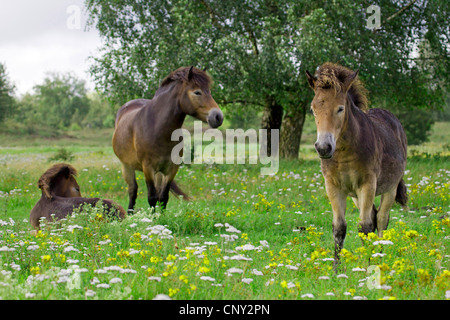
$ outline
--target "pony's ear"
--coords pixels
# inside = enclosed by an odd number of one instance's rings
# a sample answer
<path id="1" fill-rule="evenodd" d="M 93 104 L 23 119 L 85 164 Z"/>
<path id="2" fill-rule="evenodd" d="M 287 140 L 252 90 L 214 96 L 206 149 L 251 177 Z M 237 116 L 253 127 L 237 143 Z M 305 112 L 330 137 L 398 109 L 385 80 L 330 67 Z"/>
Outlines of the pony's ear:
<path id="1" fill-rule="evenodd" d="M 52 196 L 50 192 L 50 187 L 48 179 L 42 178 L 38 180 L 38 187 L 42 190 L 42 194 L 48 199 L 51 200 L 52 198 Z"/>
<path id="2" fill-rule="evenodd" d="M 349 90 L 356 79 L 359 73 L 359 70 L 356 70 L 354 73 L 347 77 L 347 78 L 344 83 L 344 88 L 346 93 Z"/>
<path id="3" fill-rule="evenodd" d="M 66 165 L 62 167 L 59 173 L 59 175 L 67 179 L 71 177 L 72 172 L 71 168 L 67 165 Z"/>
<path id="4" fill-rule="evenodd" d="M 315 76 L 311 75 L 309 71 L 306 70 L 306 74 L 307 76 L 308 82 L 311 88 L 314 89 L 315 85 L 315 81 L 317 80 Z"/>
<path id="5" fill-rule="evenodd" d="M 191 66 L 188 73 L 188 80 L 191 80 L 193 75 L 192 69 L 193 71 L 193 66 Z"/>

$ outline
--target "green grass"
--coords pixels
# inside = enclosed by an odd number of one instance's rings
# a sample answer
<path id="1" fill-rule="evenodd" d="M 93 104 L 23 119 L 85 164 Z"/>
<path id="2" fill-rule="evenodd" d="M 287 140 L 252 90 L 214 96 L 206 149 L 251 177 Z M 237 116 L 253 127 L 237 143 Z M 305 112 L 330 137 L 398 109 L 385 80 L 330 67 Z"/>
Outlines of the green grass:
<path id="1" fill-rule="evenodd" d="M 189 203 L 171 196 L 166 212 L 150 212 L 146 199 L 146 190 L 142 173 L 138 173 L 139 193 L 136 206 L 138 213 L 121 221 L 109 221 L 100 208 L 86 208 L 65 221 L 45 227 L 35 236 L 28 221 L 30 211 L 41 195 L 36 180 L 52 164 L 49 160 L 63 146 L 75 156 L 71 162 L 79 171 L 77 180 L 84 196 L 112 199 L 127 207 L 126 185 L 121 176 L 120 163 L 113 153 L 110 144 L 111 131 L 104 131 L 96 136 L 95 132 L 79 133 L 69 144 L 67 140 L 34 141 L 9 139 L 0 150 L 0 298 L 9 299 L 152 299 L 158 294 L 165 294 L 174 299 L 312 299 L 445 299 L 450 286 L 449 216 L 450 164 L 445 144 L 449 142 L 448 131 L 449 124 L 440 124 L 430 141 L 409 157 L 405 178 L 409 191 L 409 210 L 403 211 L 397 204 L 393 207 L 389 226 L 381 245 L 373 234 L 370 239 L 361 239 L 357 232 L 358 212 L 349 199 L 346 216 L 348 229 L 341 265 L 336 273 L 332 268 L 333 247 L 331 207 L 325 193 L 319 162 L 310 148 L 313 133 L 305 133 L 299 161 L 281 161 L 279 172 L 273 176 L 261 176 L 259 165 L 194 165 L 182 167 L 176 178 L 180 186 L 193 198 Z M 377 279 L 380 288 L 370 287 L 372 279 Z M 87 145 L 82 141 L 92 139 Z"/>

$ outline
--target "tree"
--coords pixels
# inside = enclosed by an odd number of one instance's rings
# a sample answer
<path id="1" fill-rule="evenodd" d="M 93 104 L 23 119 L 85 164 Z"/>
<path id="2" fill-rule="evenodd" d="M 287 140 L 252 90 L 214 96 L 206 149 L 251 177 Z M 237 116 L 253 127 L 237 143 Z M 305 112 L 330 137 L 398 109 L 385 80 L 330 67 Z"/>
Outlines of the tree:
<path id="1" fill-rule="evenodd" d="M 263 109 L 262 128 L 281 129 L 281 157 L 297 158 L 304 119 L 313 94 L 306 83 L 305 70 L 313 71 L 325 61 L 337 62 L 354 69 L 358 69 L 371 94 L 372 104 L 390 106 L 404 104 L 410 108 L 429 102 L 431 88 L 424 85 L 425 78 L 419 76 L 418 91 L 410 76 L 417 71 L 417 61 L 412 55 L 420 40 L 427 36 L 434 51 L 448 65 L 448 0 L 419 0 L 378 1 L 381 26 L 377 29 L 366 28 L 369 17 L 367 1 L 250 0 L 198 0 L 148 1 L 118 0 L 113 3 L 99 0 L 86 0 L 91 22 L 98 29 L 105 42 L 101 57 L 95 59 L 91 71 L 99 87 L 115 102 L 121 104 L 132 98 L 151 98 L 161 79 L 171 71 L 183 65 L 194 65 L 208 68 L 215 81 L 214 96 L 221 105 L 236 104 L 258 106 Z M 412 103 L 401 100 L 413 90 L 416 99 Z M 445 80 L 448 76 L 448 68 L 437 73 Z"/>
<path id="2" fill-rule="evenodd" d="M 34 89 L 36 97 L 36 111 L 41 123 L 51 127 L 63 129 L 69 127 L 71 123 L 76 123 L 81 126 L 82 121 L 88 112 L 90 107 L 90 102 L 87 96 L 87 92 L 84 81 L 69 73 L 65 74 L 51 73 L 43 80 L 43 83 L 35 86 Z"/>
<path id="3" fill-rule="evenodd" d="M 4 121 L 6 117 L 10 116 L 14 112 L 15 101 L 13 96 L 15 88 L 13 84 L 10 81 L 7 74 L 6 69 L 4 65 L 0 63 L 0 124 Z"/>

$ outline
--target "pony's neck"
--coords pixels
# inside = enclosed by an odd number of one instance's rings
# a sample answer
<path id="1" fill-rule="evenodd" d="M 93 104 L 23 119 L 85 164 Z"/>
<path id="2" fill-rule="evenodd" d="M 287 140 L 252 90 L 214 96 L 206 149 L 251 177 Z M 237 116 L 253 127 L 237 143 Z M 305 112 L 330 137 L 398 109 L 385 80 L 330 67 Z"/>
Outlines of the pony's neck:
<path id="1" fill-rule="evenodd" d="M 341 151 L 345 151 L 352 152 L 353 148 L 357 147 L 360 140 L 360 128 L 358 124 L 358 119 L 362 111 L 355 105 L 351 96 L 347 93 L 346 108 L 346 116 L 343 128 L 342 129 L 341 134 L 337 142 L 337 149 Z"/>
<path id="2" fill-rule="evenodd" d="M 180 85 L 175 82 L 157 90 L 153 99 L 153 108 L 151 117 L 155 117 L 154 124 L 161 137 L 171 140 L 171 136 L 173 131 L 182 127 L 187 114 L 182 111 L 180 104 Z"/>

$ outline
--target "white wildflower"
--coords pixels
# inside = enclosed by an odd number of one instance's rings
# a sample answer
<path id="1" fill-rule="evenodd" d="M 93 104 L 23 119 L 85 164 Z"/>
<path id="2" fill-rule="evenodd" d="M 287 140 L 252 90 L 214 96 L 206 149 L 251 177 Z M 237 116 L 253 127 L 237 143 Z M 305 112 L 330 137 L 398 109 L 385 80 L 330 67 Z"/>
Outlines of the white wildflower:
<path id="1" fill-rule="evenodd" d="M 253 269 L 251 273 L 258 276 L 263 276 L 263 272 L 256 270 L 258 269 Z"/>
<path id="2" fill-rule="evenodd" d="M 160 294 L 156 295 L 153 299 L 154 300 L 172 300 L 168 295 L 164 294 Z"/>
<path id="3" fill-rule="evenodd" d="M 389 240 L 377 240 L 379 241 L 375 241 L 374 240 L 373 245 L 380 245 L 378 244 L 385 245 L 393 245 L 393 242 Z"/>
<path id="4" fill-rule="evenodd" d="M 96 292 L 92 290 L 88 289 L 90 290 L 85 291 L 87 292 L 85 293 L 86 297 L 91 297 L 97 294 L 96 293 Z"/>
<path id="5" fill-rule="evenodd" d="M 122 283 L 122 279 L 121 278 L 115 277 L 116 278 L 112 278 L 109 282 L 111 284 Z"/>
<path id="6" fill-rule="evenodd" d="M 149 278 L 148 276 L 148 280 L 153 280 L 159 282 L 161 281 L 161 277 L 154 276 L 150 276 Z"/>
<path id="7" fill-rule="evenodd" d="M 217 280 L 209 276 L 201 276 L 200 279 L 205 281 L 209 281 L 213 282 Z"/>
<path id="8" fill-rule="evenodd" d="M 366 269 L 357 267 L 355 268 L 353 268 L 352 271 L 355 272 L 366 272 Z"/>

